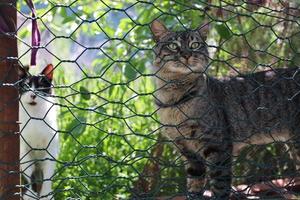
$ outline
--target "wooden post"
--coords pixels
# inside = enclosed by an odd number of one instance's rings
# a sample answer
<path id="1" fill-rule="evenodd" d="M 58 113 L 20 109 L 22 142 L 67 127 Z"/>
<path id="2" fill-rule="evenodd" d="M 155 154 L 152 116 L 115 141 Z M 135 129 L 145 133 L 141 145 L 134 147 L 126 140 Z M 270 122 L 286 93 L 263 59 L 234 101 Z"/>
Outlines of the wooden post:
<path id="1" fill-rule="evenodd" d="M 0 199 L 11 200 L 20 200 L 20 191 L 19 187 L 20 183 L 19 162 L 19 142 L 18 111 L 18 90 L 14 84 L 18 81 L 17 64 L 18 57 L 17 50 L 17 41 L 14 36 L 16 33 L 16 21 L 17 15 L 16 4 L 16 0 L 0 0 L 0 16 L 7 26 L 9 34 L 0 33 Z"/>

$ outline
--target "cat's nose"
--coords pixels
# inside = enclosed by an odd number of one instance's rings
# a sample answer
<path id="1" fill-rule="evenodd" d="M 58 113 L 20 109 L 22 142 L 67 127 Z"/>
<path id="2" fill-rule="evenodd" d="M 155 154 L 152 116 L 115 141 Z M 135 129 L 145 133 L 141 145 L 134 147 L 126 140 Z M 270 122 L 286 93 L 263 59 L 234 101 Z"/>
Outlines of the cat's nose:
<path id="1" fill-rule="evenodd" d="M 31 94 L 30 97 L 34 100 L 36 98 L 36 94 Z"/>
<path id="2" fill-rule="evenodd" d="M 185 58 L 186 59 L 187 59 L 191 56 L 191 52 L 185 51 L 181 53 L 181 56 Z"/>

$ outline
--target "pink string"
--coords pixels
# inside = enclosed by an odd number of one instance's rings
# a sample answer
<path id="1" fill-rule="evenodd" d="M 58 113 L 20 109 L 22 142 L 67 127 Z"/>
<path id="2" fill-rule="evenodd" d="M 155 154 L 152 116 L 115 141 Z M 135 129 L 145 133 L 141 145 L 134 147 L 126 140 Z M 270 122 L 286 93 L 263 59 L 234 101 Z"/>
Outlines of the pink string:
<path id="1" fill-rule="evenodd" d="M 25 0 L 27 4 L 31 10 L 32 14 L 32 36 L 31 41 L 32 45 L 31 56 L 31 65 L 36 65 L 36 58 L 37 52 L 39 48 L 41 40 L 40 32 L 37 23 L 36 14 L 34 5 L 32 1 L 33 0 Z"/>
<path id="2" fill-rule="evenodd" d="M 32 45 L 31 58 L 31 65 L 36 65 L 36 58 L 37 52 L 39 48 L 41 40 L 40 32 L 38 27 L 37 22 L 35 10 L 34 4 L 33 4 L 32 0 L 25 0 L 27 4 L 31 10 L 32 14 L 32 36 L 31 41 Z M 6 21 L 3 16 L 4 15 L 0 15 L 0 33 L 6 33 L 11 32 L 11 31 L 8 26 Z"/>

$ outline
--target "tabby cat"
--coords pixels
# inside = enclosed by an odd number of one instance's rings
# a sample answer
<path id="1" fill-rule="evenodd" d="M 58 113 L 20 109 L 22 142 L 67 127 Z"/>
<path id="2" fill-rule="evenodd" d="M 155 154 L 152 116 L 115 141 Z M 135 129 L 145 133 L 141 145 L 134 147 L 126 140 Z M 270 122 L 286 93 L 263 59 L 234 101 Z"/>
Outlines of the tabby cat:
<path id="1" fill-rule="evenodd" d="M 232 174 L 231 169 L 233 156 L 238 154 L 239 150 L 246 145 L 253 144 L 261 145 L 278 141 L 288 141 L 294 153 L 290 153 L 298 170 L 300 166 L 299 160 L 300 146 L 300 101 L 299 97 L 300 89 L 300 73 L 298 68 L 270 69 L 266 71 L 220 79 L 210 77 L 205 73 L 210 62 L 206 40 L 209 29 L 208 22 L 195 30 L 188 30 L 181 32 L 174 32 L 167 29 L 161 22 L 156 20 L 152 23 L 150 27 L 156 42 L 154 49 L 155 56 L 154 67 L 157 90 L 154 95 L 156 104 L 159 108 L 158 112 L 161 122 L 164 126 L 164 133 L 174 144 L 188 163 L 186 167 L 188 178 L 187 186 L 190 197 L 202 195 L 204 189 L 210 189 L 215 199 L 229 199 L 231 192 L 231 186 Z"/>

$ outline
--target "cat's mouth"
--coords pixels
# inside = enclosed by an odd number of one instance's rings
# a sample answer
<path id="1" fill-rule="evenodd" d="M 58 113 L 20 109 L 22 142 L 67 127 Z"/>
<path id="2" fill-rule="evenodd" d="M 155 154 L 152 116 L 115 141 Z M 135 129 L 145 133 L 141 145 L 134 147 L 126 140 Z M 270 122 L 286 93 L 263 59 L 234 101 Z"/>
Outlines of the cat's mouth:
<path id="1" fill-rule="evenodd" d="M 33 106 L 37 104 L 35 101 L 31 101 L 33 102 L 29 102 L 28 104 Z"/>

